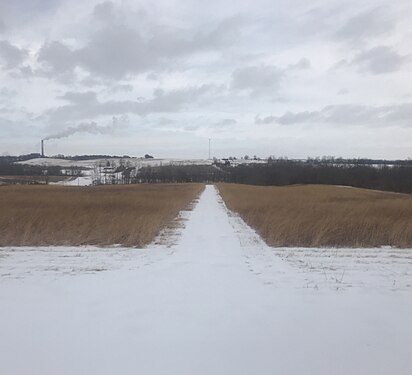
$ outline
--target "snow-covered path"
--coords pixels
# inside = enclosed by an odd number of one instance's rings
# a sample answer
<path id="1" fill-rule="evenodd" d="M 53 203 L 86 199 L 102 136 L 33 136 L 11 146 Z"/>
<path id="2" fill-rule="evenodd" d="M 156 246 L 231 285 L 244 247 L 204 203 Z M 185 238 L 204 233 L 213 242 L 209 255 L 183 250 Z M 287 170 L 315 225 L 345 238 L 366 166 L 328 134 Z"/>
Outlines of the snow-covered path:
<path id="1" fill-rule="evenodd" d="M 160 374 L 176 375 L 259 374 L 410 374 L 412 370 L 410 343 L 412 339 L 412 291 L 409 287 L 410 274 L 398 275 L 396 281 L 405 287 L 395 290 L 386 287 L 387 274 L 383 268 L 374 279 L 376 285 L 340 289 L 344 276 L 331 287 L 322 287 L 319 280 L 328 278 L 326 272 L 314 279 L 309 271 L 303 271 L 268 248 L 240 219 L 229 214 L 214 187 L 207 186 L 195 209 L 191 212 L 178 242 L 170 247 L 156 246 L 145 250 L 127 249 L 75 249 L 71 248 L 7 249 L 0 250 L 0 373 L 9 375 L 22 374 L 56 375 L 74 374 Z M 412 264 L 402 255 L 402 271 Z"/>

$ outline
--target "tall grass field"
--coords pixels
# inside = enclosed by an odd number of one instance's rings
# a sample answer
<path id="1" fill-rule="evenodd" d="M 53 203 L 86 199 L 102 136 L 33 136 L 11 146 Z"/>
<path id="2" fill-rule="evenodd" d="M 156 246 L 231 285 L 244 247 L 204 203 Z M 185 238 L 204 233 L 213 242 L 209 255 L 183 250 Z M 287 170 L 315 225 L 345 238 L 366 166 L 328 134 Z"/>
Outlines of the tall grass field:
<path id="1" fill-rule="evenodd" d="M 200 194 L 204 187 L 202 184 L 144 184 L 134 185 L 87 187 L 41 186 L 0 186 L 0 246 L 76 245 L 111 245 L 116 244 L 141 247 L 151 242 L 161 230 L 165 227 Z"/>
<path id="2" fill-rule="evenodd" d="M 374 191 L 363 189 L 321 185 L 310 185 L 279 187 L 266 187 L 232 184 L 219 184 L 218 187 L 221 195 L 229 209 L 237 213 L 264 238 L 267 243 L 272 246 L 321 247 L 325 246 L 346 247 L 367 247 L 390 246 L 403 248 L 412 247 L 412 195 Z"/>

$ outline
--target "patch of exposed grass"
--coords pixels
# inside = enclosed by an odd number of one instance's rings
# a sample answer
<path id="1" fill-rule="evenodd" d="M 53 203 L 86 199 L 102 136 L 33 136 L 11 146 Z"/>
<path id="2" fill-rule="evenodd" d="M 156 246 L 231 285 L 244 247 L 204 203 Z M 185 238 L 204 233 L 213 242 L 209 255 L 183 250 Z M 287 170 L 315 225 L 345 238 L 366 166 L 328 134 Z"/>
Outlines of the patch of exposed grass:
<path id="1" fill-rule="evenodd" d="M 322 185 L 310 185 L 279 187 L 266 187 L 230 184 L 219 184 L 218 188 L 228 208 L 236 212 L 272 246 L 291 246 L 314 247 L 328 246 L 345 247 L 371 247 L 388 245 L 399 247 L 412 247 L 412 196 L 410 195 Z"/>
<path id="2" fill-rule="evenodd" d="M 107 245 L 120 244 L 126 246 L 143 246 L 151 242 L 160 231 L 178 215 L 179 211 L 187 207 L 194 198 L 199 195 L 204 186 L 200 184 L 144 184 L 136 185 L 85 187 L 43 186 L 0 186 L 0 246 L 76 245 Z"/>

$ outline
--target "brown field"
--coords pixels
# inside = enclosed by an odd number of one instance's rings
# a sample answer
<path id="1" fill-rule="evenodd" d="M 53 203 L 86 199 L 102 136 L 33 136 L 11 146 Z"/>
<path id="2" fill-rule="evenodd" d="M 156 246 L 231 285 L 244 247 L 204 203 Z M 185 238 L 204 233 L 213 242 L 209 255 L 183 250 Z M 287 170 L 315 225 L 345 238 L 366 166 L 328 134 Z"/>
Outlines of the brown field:
<path id="1" fill-rule="evenodd" d="M 41 186 L 0 186 L 0 246 L 71 245 L 107 245 L 120 244 L 126 246 L 143 246 L 151 242 L 159 232 L 176 218 L 180 210 L 187 208 L 190 203 L 205 187 L 201 184 L 144 184 L 136 185 L 87 187 Z"/>
<path id="2" fill-rule="evenodd" d="M 272 246 L 290 246 L 313 247 L 333 246 L 340 247 L 371 247 L 389 245 L 403 248 L 412 246 L 412 195 L 382 192 L 353 188 L 342 188 L 333 186 L 317 185 L 277 187 L 264 187 L 230 184 L 219 184 L 218 188 L 228 208 L 237 213 L 264 238 L 267 243 Z"/>

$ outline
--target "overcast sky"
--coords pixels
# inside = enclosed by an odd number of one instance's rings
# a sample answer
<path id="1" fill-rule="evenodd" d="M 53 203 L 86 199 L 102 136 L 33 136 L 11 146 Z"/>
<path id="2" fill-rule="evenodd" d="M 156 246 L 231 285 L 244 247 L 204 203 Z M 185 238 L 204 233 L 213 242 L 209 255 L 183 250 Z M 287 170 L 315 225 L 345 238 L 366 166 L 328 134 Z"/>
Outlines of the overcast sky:
<path id="1" fill-rule="evenodd" d="M 207 158 L 208 138 L 212 138 L 212 154 L 219 157 L 244 155 L 301 157 L 329 155 L 349 157 L 396 158 L 412 157 L 412 6 L 411 0 L 344 0 L 207 0 L 106 1 L 62 0 L 0 0 L 0 154 L 38 153 L 40 140 L 47 137 L 46 151 L 51 154 L 100 153 L 142 155 L 149 153 L 159 157 Z"/>

